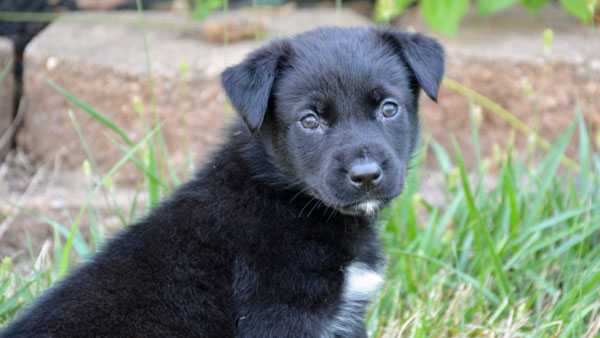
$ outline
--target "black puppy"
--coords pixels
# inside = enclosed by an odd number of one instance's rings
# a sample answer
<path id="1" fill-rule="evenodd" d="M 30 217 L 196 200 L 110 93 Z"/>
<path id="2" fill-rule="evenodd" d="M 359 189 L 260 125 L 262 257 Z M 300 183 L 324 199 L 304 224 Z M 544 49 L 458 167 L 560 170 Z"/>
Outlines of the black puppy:
<path id="1" fill-rule="evenodd" d="M 248 56 L 242 63 L 227 69 L 222 76 L 223 87 L 244 121 L 233 126 L 227 142 L 195 179 L 185 185 L 141 222 L 128 228 L 91 260 L 49 291 L 0 335 L 5 337 L 366 337 L 363 321 L 366 306 L 382 282 L 383 261 L 374 227 L 376 212 L 402 191 L 407 165 L 418 139 L 417 101 L 420 87 L 435 101 L 444 68 L 442 47 L 432 39 L 419 35 L 376 28 L 324 28 L 271 43 Z"/>

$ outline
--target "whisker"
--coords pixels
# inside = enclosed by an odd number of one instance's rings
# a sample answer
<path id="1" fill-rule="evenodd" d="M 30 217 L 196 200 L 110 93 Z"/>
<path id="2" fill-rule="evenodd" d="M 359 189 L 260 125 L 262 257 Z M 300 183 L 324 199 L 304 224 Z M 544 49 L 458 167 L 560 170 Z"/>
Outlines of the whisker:
<path id="1" fill-rule="evenodd" d="M 302 194 L 307 192 L 310 191 L 310 187 L 305 187 L 301 189 L 290 199 L 290 201 L 288 202 L 292 203 L 296 198 Z"/>
<path id="2" fill-rule="evenodd" d="M 323 203 L 319 200 L 317 200 L 317 204 L 316 202 L 314 207 L 313 205 L 313 207 L 309 212 L 307 216 L 307 217 L 311 217 L 310 216 L 315 209 L 319 207 Z"/>
<path id="3" fill-rule="evenodd" d="M 333 217 L 337 212 L 338 214 L 338 210 L 334 207 L 330 207 L 331 211 L 328 216 L 326 222 L 329 222 L 332 216 Z"/>
<path id="4" fill-rule="evenodd" d="M 315 197 L 311 197 L 311 198 L 304 206 L 300 211 L 298 216 L 299 218 L 302 217 L 302 214 L 304 210 L 305 210 L 307 206 L 309 206 L 312 202 L 317 201 L 319 201 L 314 198 Z"/>

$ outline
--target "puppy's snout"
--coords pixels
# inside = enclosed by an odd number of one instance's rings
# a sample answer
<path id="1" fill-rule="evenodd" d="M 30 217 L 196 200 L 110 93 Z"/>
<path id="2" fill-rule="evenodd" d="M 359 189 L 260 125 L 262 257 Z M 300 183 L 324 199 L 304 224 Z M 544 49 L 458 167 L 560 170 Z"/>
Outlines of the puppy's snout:
<path id="1" fill-rule="evenodd" d="M 383 173 L 382 169 L 376 162 L 372 161 L 363 161 L 352 164 L 348 172 L 348 178 L 351 184 L 356 187 L 362 189 L 376 186 L 382 181 Z"/>

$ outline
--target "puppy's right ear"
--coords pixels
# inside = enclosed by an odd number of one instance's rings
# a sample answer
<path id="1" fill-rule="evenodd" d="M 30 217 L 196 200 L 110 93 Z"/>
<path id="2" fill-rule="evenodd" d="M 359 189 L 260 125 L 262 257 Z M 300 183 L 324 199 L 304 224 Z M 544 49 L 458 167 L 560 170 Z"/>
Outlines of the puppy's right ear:
<path id="1" fill-rule="evenodd" d="M 254 132 L 259 129 L 269 108 L 269 103 L 271 95 L 273 84 L 285 59 L 289 57 L 291 48 L 286 40 L 278 40 L 248 55 L 244 61 L 234 66 L 227 68 L 222 74 L 221 78 L 222 84 L 229 99 L 234 107 L 241 116 L 251 132 Z"/>

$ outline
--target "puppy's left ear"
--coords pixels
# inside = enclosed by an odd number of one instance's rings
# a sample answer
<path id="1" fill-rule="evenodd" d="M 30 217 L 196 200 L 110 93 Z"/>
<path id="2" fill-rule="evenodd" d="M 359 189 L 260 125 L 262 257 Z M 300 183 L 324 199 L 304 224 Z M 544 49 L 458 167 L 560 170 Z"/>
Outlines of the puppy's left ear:
<path id="1" fill-rule="evenodd" d="M 437 102 L 439 88 L 444 72 L 444 51 L 441 45 L 435 40 L 421 34 L 400 32 L 389 29 L 384 29 L 379 31 L 384 41 L 390 45 L 401 58 L 405 61 L 412 71 L 419 85 L 431 99 Z"/>
<path id="2" fill-rule="evenodd" d="M 251 132 L 254 132 L 259 129 L 269 108 L 269 104 L 272 88 L 285 56 L 289 56 L 290 46 L 286 40 L 279 40 L 257 50 L 246 57 L 246 59 L 239 64 L 228 68 L 222 73 L 221 80 L 222 84 L 229 99 L 236 110 L 241 116 Z"/>

